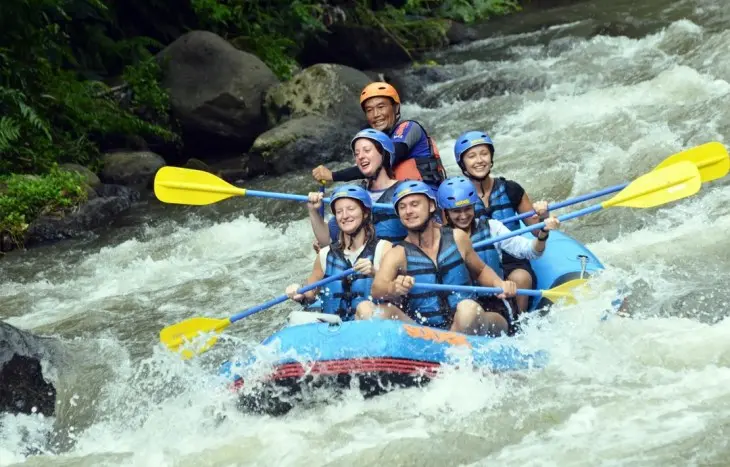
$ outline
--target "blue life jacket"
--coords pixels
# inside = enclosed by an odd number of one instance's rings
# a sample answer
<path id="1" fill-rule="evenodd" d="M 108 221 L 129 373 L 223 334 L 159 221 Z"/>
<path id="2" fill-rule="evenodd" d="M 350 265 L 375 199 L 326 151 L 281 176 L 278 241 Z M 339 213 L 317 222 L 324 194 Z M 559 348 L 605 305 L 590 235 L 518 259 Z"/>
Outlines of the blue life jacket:
<path id="1" fill-rule="evenodd" d="M 482 222 L 490 218 L 501 221 L 517 215 L 517 206 L 513 206 L 511 201 L 508 196 L 506 189 L 506 184 L 504 178 L 495 178 L 493 187 L 489 196 L 489 207 L 485 206 L 480 198 L 474 207 L 475 211 L 475 218 Z M 519 221 L 512 221 L 505 224 L 511 231 L 519 229 L 520 225 Z"/>
<path id="2" fill-rule="evenodd" d="M 377 239 L 387 240 L 396 245 L 407 236 L 407 231 L 400 221 L 394 210 L 379 209 L 374 207 L 372 211 L 372 220 L 375 230 Z M 392 199 L 399 183 L 397 183 L 384 191 L 376 202 L 383 203 L 392 204 Z M 334 243 L 338 240 L 339 231 L 334 215 L 328 222 L 330 237 Z"/>
<path id="3" fill-rule="evenodd" d="M 373 278 L 357 273 L 356 273 L 324 286 L 320 296 L 322 303 L 322 313 L 338 314 L 344 322 L 354 319 L 356 308 L 361 302 L 369 300 Z M 342 248 L 339 244 L 332 244 L 327 256 L 324 277 L 326 278 L 354 267 L 343 253 Z M 378 240 L 372 238 L 365 246 L 358 259 L 365 258 L 374 263 L 375 250 Z"/>
<path id="4" fill-rule="evenodd" d="M 501 278 L 503 278 L 503 270 L 500 256 L 494 244 L 490 244 L 485 246 L 479 246 L 475 247 L 475 250 L 484 263 L 492 269 Z M 475 245 L 479 242 L 492 238 L 488 222 L 489 221 L 475 220 L 474 232 L 471 236 L 471 242 Z"/>
<path id="5" fill-rule="evenodd" d="M 439 248 L 437 258 L 437 264 L 417 246 L 409 242 L 405 242 L 401 244 L 405 249 L 407 265 L 405 274 L 414 277 L 416 283 L 422 283 L 456 285 L 472 285 L 472 280 L 468 269 L 453 237 L 453 230 L 449 227 L 442 227 Z M 475 293 L 456 293 L 445 291 L 410 292 L 406 297 L 405 306 L 406 313 L 417 322 L 427 326 L 443 328 L 449 328 L 458 303 L 465 299 L 475 298 Z"/>

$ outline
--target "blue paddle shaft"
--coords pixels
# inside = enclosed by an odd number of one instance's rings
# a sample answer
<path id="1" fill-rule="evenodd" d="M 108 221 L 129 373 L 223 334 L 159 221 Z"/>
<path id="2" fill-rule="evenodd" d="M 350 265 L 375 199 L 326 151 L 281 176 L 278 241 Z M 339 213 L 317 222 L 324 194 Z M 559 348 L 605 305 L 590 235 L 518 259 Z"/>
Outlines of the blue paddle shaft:
<path id="1" fill-rule="evenodd" d="M 545 222 L 541 222 L 510 232 L 510 233 L 484 240 L 473 244 L 474 248 L 486 246 L 526 233 L 545 227 L 546 223 Z M 598 204 L 557 217 L 562 222 L 595 212 L 596 212 L 604 208 L 601 204 Z"/>
<path id="2" fill-rule="evenodd" d="M 321 206 L 320 205 L 319 213 L 322 218 L 324 218 L 325 213 L 324 204 L 323 202 Z M 325 192 L 325 188 L 324 184 L 320 184 L 319 188 L 319 192 L 323 194 L 323 196 Z"/>
<path id="3" fill-rule="evenodd" d="M 549 205 L 547 210 L 554 210 L 620 191 L 626 187 L 628 183 L 622 184 L 600 190 L 590 194 L 582 195 Z M 257 197 L 288 200 L 304 202 L 308 202 L 308 197 L 303 195 L 253 190 L 246 190 L 246 195 Z M 504 223 L 526 219 L 536 214 L 534 210 L 526 212 L 500 221 Z M 394 207 L 390 204 L 384 203 L 373 203 L 374 208 L 393 211 Z M 331 200 L 324 197 L 323 202 L 328 204 Z M 320 211 L 321 215 L 324 211 L 324 205 Z M 322 186 L 320 191 L 324 191 L 324 186 Z"/>
<path id="4" fill-rule="evenodd" d="M 306 202 L 308 201 L 308 196 L 292 194 L 263 191 L 250 190 L 246 189 L 246 195 L 256 197 L 275 199 L 279 199 Z M 373 203 L 373 208 L 386 209 L 393 211 L 394 207 L 390 204 L 384 203 Z M 324 198 L 322 202 L 329 204 L 330 200 L 329 198 Z"/>
<path id="5" fill-rule="evenodd" d="M 283 302 L 290 298 L 285 294 L 263 303 L 240 312 L 230 318 L 230 323 L 232 323 Z M 296 292 L 300 294 L 313 290 L 329 283 L 340 279 L 355 272 L 354 267 L 347 270 L 300 288 Z"/>
<path id="6" fill-rule="evenodd" d="M 442 284 L 429 284 L 415 283 L 413 289 L 456 292 L 473 292 L 479 294 L 499 294 L 503 292 L 503 289 L 493 287 L 471 286 L 446 285 Z M 517 289 L 517 295 L 523 295 L 541 297 L 542 295 L 542 290 Z"/>
<path id="7" fill-rule="evenodd" d="M 600 197 L 609 194 L 615 193 L 620 191 L 627 187 L 630 183 L 622 183 L 624 184 L 617 185 L 597 191 L 593 193 L 582 195 L 556 203 L 548 205 L 548 210 L 550 211 Z M 533 210 L 501 220 L 499 221 L 506 224 L 510 222 L 522 220 L 531 217 L 537 213 Z"/>

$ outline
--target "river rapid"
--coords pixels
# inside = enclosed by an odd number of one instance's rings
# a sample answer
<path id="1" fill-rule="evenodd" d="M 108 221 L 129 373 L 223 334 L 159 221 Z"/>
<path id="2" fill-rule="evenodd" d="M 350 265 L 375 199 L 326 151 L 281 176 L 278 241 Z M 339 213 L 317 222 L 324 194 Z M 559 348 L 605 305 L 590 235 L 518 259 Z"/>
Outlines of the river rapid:
<path id="1" fill-rule="evenodd" d="M 199 359 L 183 362 L 159 345 L 159 329 L 193 316 L 225 317 L 280 294 L 289 283 L 303 281 L 312 266 L 311 231 L 302 204 L 237 198 L 206 207 L 170 206 L 151 200 L 96 237 L 6 255 L 0 262 L 0 318 L 23 329 L 58 336 L 70 350 L 59 371 L 57 417 L 0 416 L 0 466 L 201 465 L 423 465 L 730 465 L 730 351 L 727 278 L 730 265 L 730 177 L 707 184 L 693 197 L 653 209 L 615 208 L 565 223 L 563 229 L 588 246 L 608 268 L 597 282 L 609 291 L 619 283 L 629 288 L 633 317 L 601 319 L 613 296 L 608 291 L 575 307 L 564 307 L 528 328 L 522 346 L 550 351 L 551 361 L 545 370 L 498 376 L 453 369 L 427 387 L 403 390 L 365 401 L 354 390 L 324 405 L 294 410 L 282 418 L 242 414 L 217 375 L 217 365 L 274 332 L 296 306 L 286 303 L 230 326 L 225 339 Z M 403 114 L 422 121 L 436 139 L 450 175 L 458 174 L 452 151 L 455 136 L 467 129 L 485 129 L 496 142 L 495 173 L 521 182 L 533 199 L 556 201 L 635 179 L 675 152 L 710 141 L 730 142 L 730 10 L 723 0 L 595 1 L 550 12 L 535 12 L 486 24 L 495 31 L 491 38 L 440 52 L 433 57 L 455 78 L 428 86 L 430 103 L 404 105 Z M 305 172 L 286 178 L 252 180 L 247 187 L 301 193 L 315 187 Z M 609 23 L 626 36 L 590 35 L 590 31 Z M 498 81 L 509 83 L 499 96 L 483 97 L 483 89 Z"/>

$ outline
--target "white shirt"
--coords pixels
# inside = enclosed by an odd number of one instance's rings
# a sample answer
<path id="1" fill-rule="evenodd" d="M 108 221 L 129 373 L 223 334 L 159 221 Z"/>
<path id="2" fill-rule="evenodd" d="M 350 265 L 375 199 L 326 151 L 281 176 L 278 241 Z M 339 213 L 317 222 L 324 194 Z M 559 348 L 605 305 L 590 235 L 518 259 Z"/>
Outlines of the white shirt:
<path id="1" fill-rule="evenodd" d="M 375 248 L 373 262 L 373 266 L 376 272 L 379 268 L 382 257 L 382 253 L 384 242 L 384 240 L 378 240 Z M 358 257 L 364 249 L 366 245 L 363 245 L 355 250 L 343 250 L 343 253 L 350 263 L 354 265 Z M 319 257 L 322 271 L 326 271 L 326 262 L 327 256 L 330 250 L 330 246 L 327 246 L 319 250 Z"/>
<path id="2" fill-rule="evenodd" d="M 501 259 L 503 250 L 516 258 L 527 259 L 535 259 L 541 257 L 543 252 L 539 252 L 534 249 L 534 245 L 535 241 L 519 235 L 514 237 L 503 240 L 494 244 L 495 248 L 499 254 Z M 489 223 L 490 233 L 492 237 L 501 236 L 512 232 L 504 224 L 497 220 L 489 219 Z"/>

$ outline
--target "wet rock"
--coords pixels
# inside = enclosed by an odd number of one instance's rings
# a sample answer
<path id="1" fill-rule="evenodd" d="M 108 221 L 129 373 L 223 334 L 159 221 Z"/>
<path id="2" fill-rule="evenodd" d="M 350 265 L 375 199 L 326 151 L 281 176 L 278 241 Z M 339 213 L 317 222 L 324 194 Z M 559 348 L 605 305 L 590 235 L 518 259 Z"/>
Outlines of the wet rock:
<path id="1" fill-rule="evenodd" d="M 403 102 L 414 102 L 420 105 L 425 94 L 426 87 L 432 84 L 448 81 L 454 77 L 454 73 L 448 71 L 445 67 L 437 65 L 422 65 L 404 69 L 386 70 L 382 74 L 384 80 L 394 86 L 398 92 Z"/>
<path id="2" fill-rule="evenodd" d="M 253 175 L 261 173 L 265 173 L 268 169 L 265 163 L 262 162 L 260 158 L 255 158 L 251 162 L 247 156 L 239 156 L 221 160 L 210 165 L 210 171 L 214 174 L 226 181 L 233 184 L 239 184 L 249 177 L 249 174 Z"/>
<path id="3" fill-rule="evenodd" d="M 184 165 L 185 168 L 204 171 L 211 172 L 210 166 L 204 162 L 198 159 L 194 158 L 190 158 Z"/>
<path id="4" fill-rule="evenodd" d="M 25 245 L 30 246 L 41 243 L 51 242 L 67 238 L 86 237 L 92 229 L 110 224 L 116 216 L 130 208 L 133 202 L 139 199 L 139 192 L 124 186 L 118 185 L 102 184 L 96 190 L 97 197 L 81 205 L 70 212 L 55 213 L 41 216 L 30 224 L 26 233 Z"/>
<path id="5" fill-rule="evenodd" d="M 456 21 L 451 21 L 450 19 L 446 35 L 450 45 L 462 44 L 476 40 L 479 38 L 478 34 L 476 30 Z"/>
<path id="6" fill-rule="evenodd" d="M 61 356 L 62 348 L 54 339 L 39 337 L 0 321 L 0 412 L 7 412 L 13 414 L 24 413 L 22 414 L 41 413 L 47 416 L 55 415 L 56 395 L 56 389 L 46 374 L 48 370 L 44 368 L 50 366 L 55 368 L 55 363 Z"/>
<path id="7" fill-rule="evenodd" d="M 152 152 L 146 151 L 118 151 L 102 155 L 102 161 L 103 167 L 101 171 L 101 180 L 106 183 L 128 185 L 138 187 L 150 187 L 157 171 L 166 164 L 165 160 L 160 156 Z"/>
<path id="8" fill-rule="evenodd" d="M 323 63 L 315 65 L 305 69 L 290 80 L 273 87 L 266 94 L 264 105 L 268 122 L 271 127 L 290 119 L 313 115 L 343 119 L 365 125 L 364 116 L 359 104 L 359 96 L 362 90 L 371 80 L 365 73 L 352 68 L 341 65 Z"/>
<path id="9" fill-rule="evenodd" d="M 521 93 L 543 89 L 546 85 L 546 78 L 541 76 L 518 76 L 506 78 L 492 77 L 487 76 L 465 80 L 457 80 L 442 86 L 437 89 L 422 95 L 418 102 L 422 107 L 437 108 L 445 101 L 468 101 L 502 95 L 508 92 L 513 93 Z"/>
<path id="10" fill-rule="evenodd" d="M 184 138 L 215 137 L 229 141 L 243 151 L 247 149 L 261 131 L 266 130 L 266 122 L 262 112 L 262 101 L 264 93 L 279 81 L 272 71 L 255 55 L 239 50 L 218 35 L 207 31 L 191 31 L 176 40 L 158 55 L 164 74 L 163 84 L 169 91 L 173 113 L 180 121 L 185 131 Z"/>
<path id="11" fill-rule="evenodd" d="M 411 58 L 404 48 L 389 35 L 385 34 L 382 30 L 360 25 L 338 24 L 330 25 L 327 32 L 320 33 L 306 41 L 298 58 L 299 62 L 304 66 L 309 66 L 318 63 L 337 63 L 360 69 L 374 69 L 399 66 L 410 62 Z"/>
<path id="12" fill-rule="evenodd" d="M 349 145 L 351 139 L 360 128 L 357 124 L 346 124 L 337 119 L 317 116 L 307 116 L 299 118 L 292 119 L 277 127 L 264 133 L 257 138 L 248 155 L 248 164 L 256 164 L 260 171 L 252 170 L 248 175 L 256 175 L 262 172 L 276 174 L 281 174 L 291 170 L 308 167 L 314 167 L 318 165 L 337 160 L 343 160 L 351 156 Z"/>
<path id="13" fill-rule="evenodd" d="M 84 182 L 90 187 L 94 189 L 101 185 L 101 181 L 98 176 L 94 172 L 87 168 L 81 165 L 72 163 L 67 163 L 59 165 L 61 169 L 77 173 L 84 177 Z"/>

